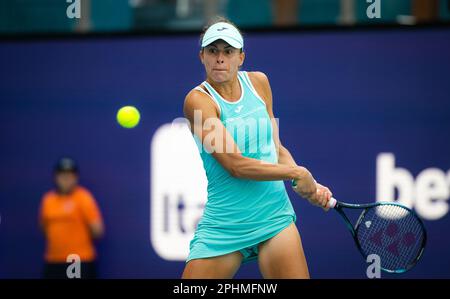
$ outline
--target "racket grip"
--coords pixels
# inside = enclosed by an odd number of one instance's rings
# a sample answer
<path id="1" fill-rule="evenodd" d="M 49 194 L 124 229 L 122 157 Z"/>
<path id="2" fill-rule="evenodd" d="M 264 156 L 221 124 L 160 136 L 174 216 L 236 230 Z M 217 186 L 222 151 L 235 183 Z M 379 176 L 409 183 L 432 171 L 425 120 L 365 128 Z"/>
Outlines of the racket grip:
<path id="1" fill-rule="evenodd" d="M 327 207 L 332 209 L 333 208 L 336 206 L 337 202 L 337 200 L 335 198 L 331 197 L 327 204 Z"/>

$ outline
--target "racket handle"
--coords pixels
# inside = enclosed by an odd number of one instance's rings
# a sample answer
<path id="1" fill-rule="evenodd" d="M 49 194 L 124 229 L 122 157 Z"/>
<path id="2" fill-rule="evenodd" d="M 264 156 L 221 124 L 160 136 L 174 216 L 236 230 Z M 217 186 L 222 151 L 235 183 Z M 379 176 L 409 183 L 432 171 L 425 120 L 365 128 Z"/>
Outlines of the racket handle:
<path id="1" fill-rule="evenodd" d="M 334 208 L 336 206 L 337 202 L 337 200 L 335 198 L 331 197 L 327 204 L 327 207 L 330 208 Z"/>

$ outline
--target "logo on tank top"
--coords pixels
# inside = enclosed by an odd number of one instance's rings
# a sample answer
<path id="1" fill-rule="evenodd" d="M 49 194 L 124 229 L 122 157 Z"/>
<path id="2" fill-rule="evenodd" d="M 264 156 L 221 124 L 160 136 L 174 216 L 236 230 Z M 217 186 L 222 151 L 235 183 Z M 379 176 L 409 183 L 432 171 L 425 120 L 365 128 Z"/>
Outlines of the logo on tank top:
<path id="1" fill-rule="evenodd" d="M 241 109 L 242 111 L 243 105 L 240 105 L 234 110 L 236 113 L 240 113 Z"/>

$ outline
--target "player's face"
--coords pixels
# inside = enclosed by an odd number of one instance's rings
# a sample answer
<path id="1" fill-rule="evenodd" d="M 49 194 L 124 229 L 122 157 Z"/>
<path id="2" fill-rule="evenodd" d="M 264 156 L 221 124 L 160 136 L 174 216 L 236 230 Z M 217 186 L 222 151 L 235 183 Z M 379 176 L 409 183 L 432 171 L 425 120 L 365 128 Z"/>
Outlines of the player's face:
<path id="1" fill-rule="evenodd" d="M 219 40 L 204 48 L 200 53 L 200 58 L 205 67 L 207 76 L 215 82 L 220 83 L 230 81 L 237 73 L 245 58 L 245 54 L 238 49 L 231 46 L 227 43 L 221 40 Z"/>
<path id="2" fill-rule="evenodd" d="M 55 183 L 57 188 L 61 193 L 65 194 L 69 193 L 75 188 L 78 183 L 78 175 L 72 172 L 60 172 L 55 175 Z"/>

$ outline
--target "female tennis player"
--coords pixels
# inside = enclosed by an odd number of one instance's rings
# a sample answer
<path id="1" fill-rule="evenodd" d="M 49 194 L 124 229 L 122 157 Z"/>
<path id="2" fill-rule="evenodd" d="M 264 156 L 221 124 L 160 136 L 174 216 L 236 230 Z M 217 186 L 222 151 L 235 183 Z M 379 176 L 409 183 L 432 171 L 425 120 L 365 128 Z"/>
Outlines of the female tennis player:
<path id="1" fill-rule="evenodd" d="M 208 197 L 203 215 L 197 226 L 194 237 L 190 243 L 190 252 L 181 278 L 233 278 L 241 264 L 257 259 L 263 278 L 310 278 L 300 236 L 295 224 L 296 216 L 282 180 L 291 180 L 296 186 L 296 192 L 314 204 L 325 208 L 332 195 L 329 189 L 317 183 L 305 167 L 298 166 L 287 149 L 280 143 L 277 124 L 272 109 L 272 94 L 268 79 L 264 73 L 239 71 L 244 61 L 243 38 L 239 30 L 228 20 L 222 19 L 209 25 L 202 35 L 199 57 L 206 70 L 206 80 L 187 94 L 184 105 L 184 114 L 190 123 L 194 138 L 198 145 L 208 181 Z"/>

